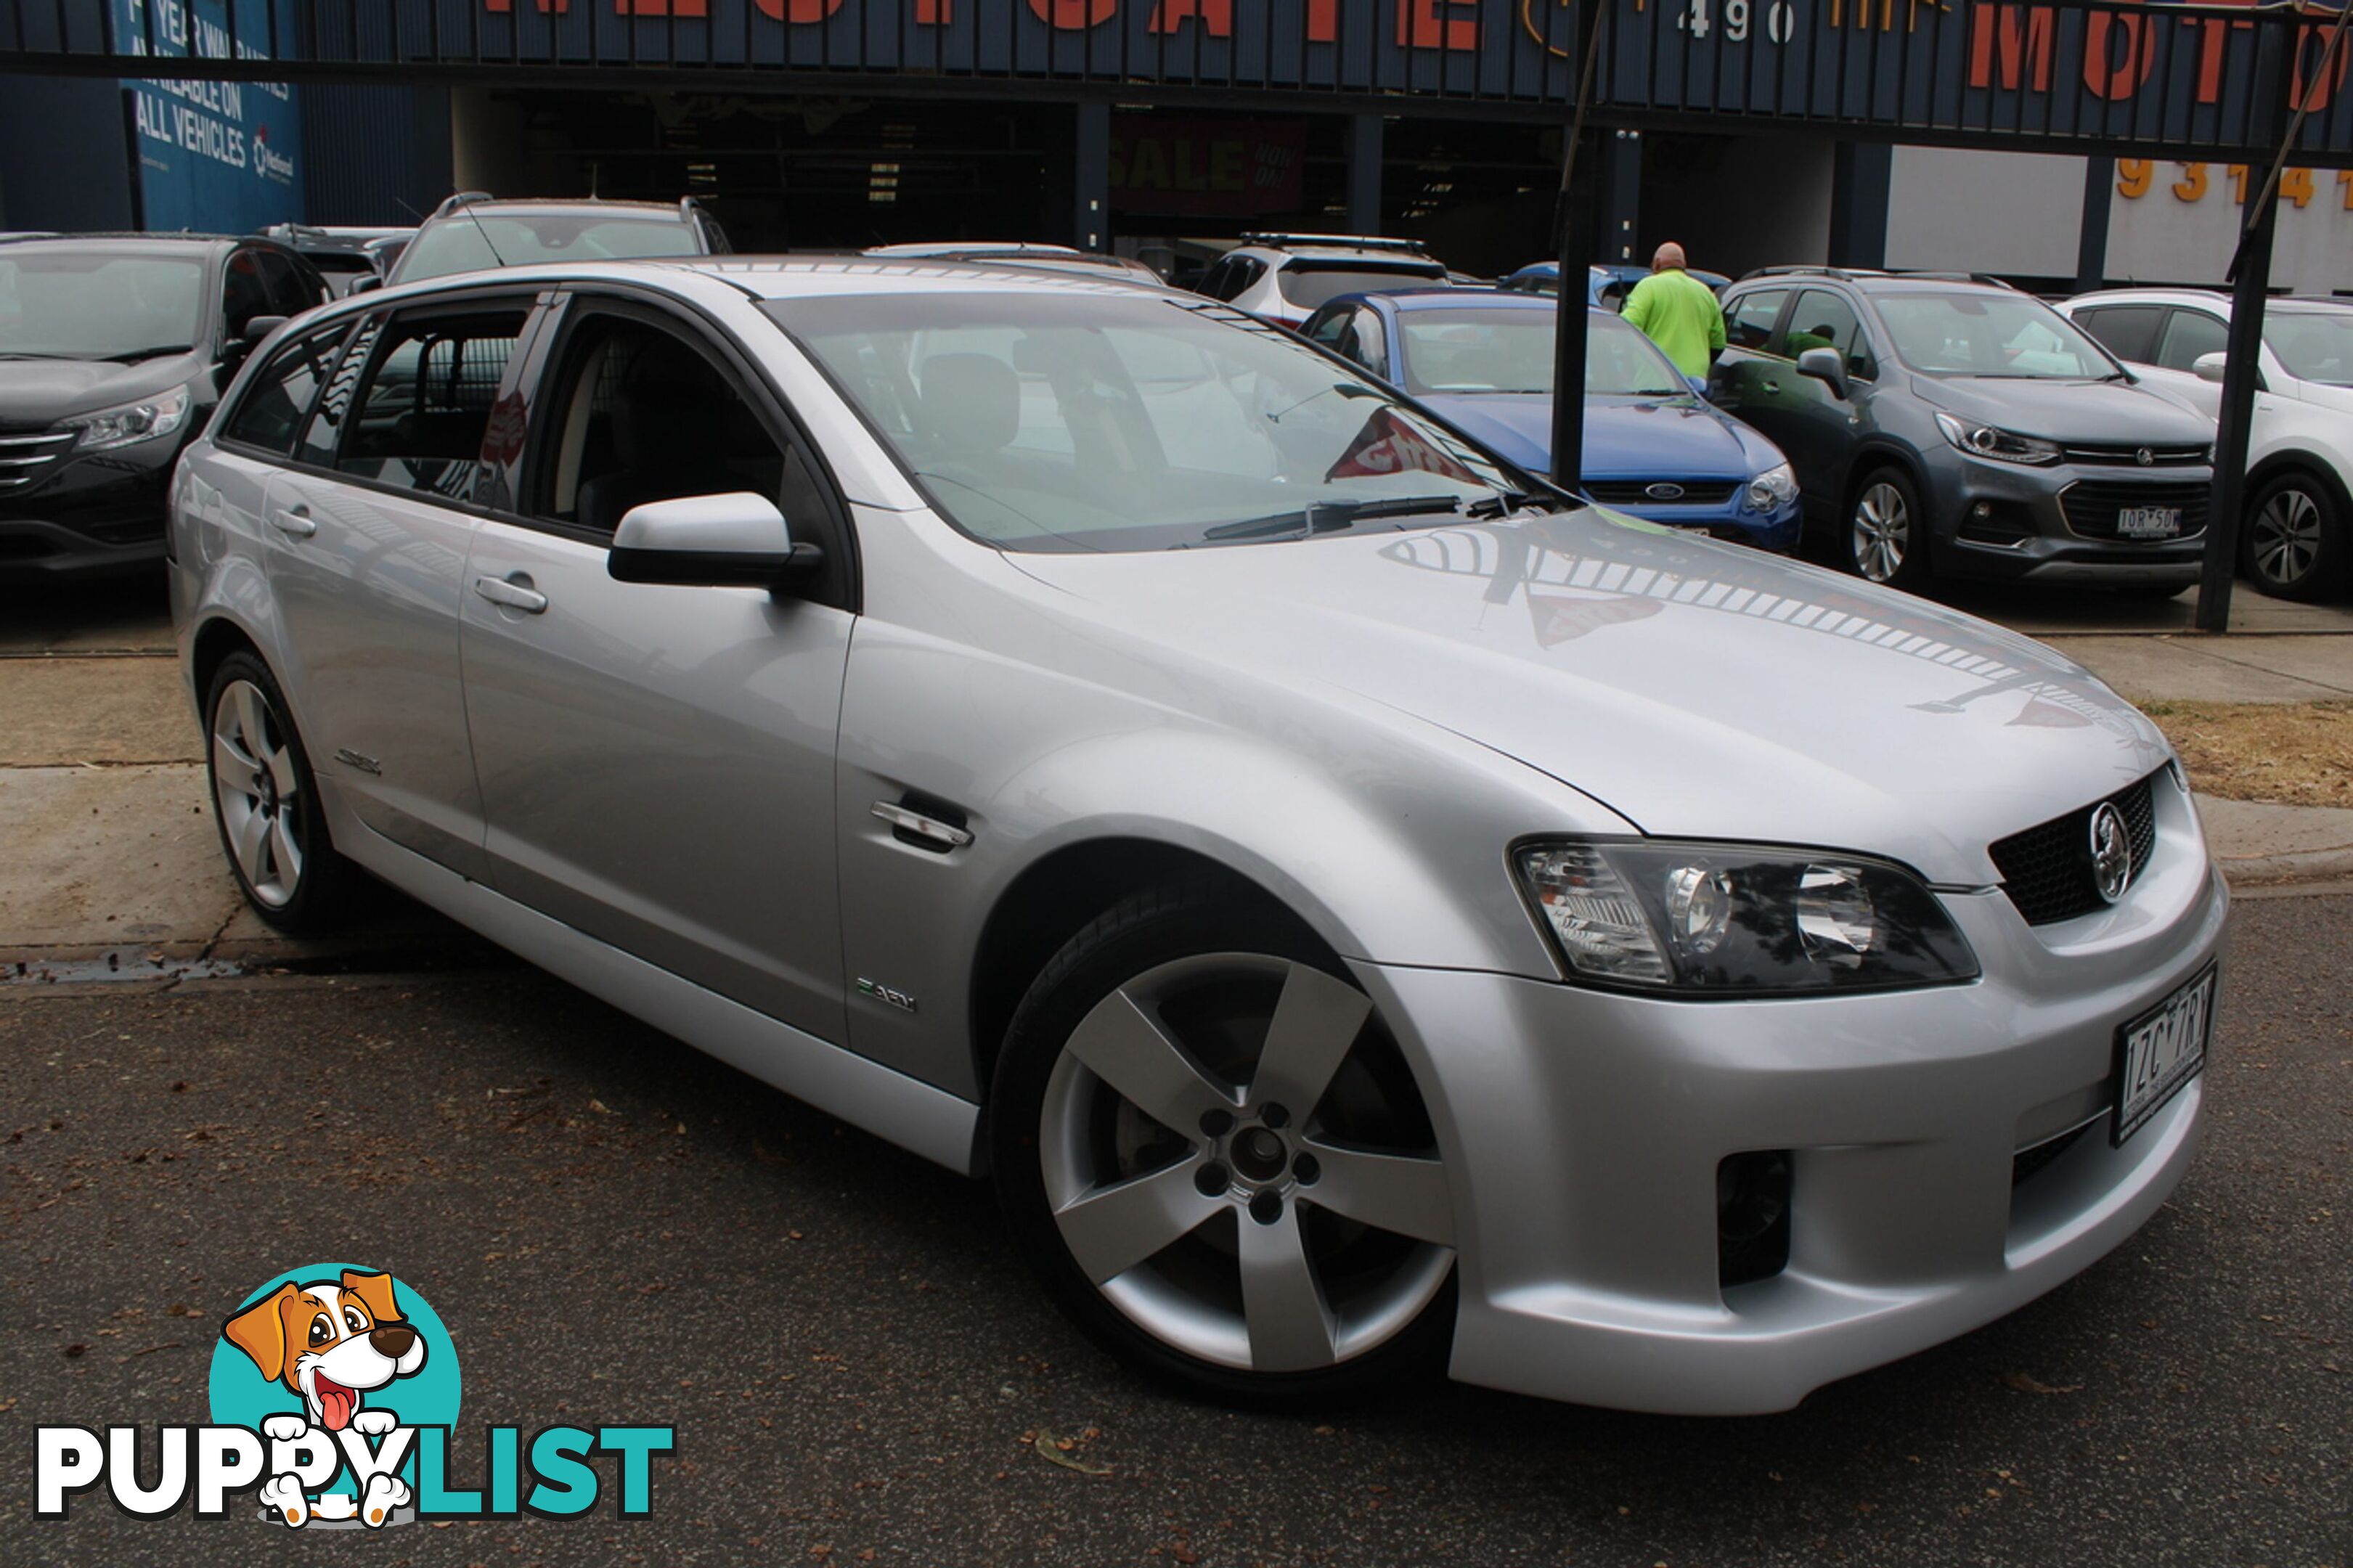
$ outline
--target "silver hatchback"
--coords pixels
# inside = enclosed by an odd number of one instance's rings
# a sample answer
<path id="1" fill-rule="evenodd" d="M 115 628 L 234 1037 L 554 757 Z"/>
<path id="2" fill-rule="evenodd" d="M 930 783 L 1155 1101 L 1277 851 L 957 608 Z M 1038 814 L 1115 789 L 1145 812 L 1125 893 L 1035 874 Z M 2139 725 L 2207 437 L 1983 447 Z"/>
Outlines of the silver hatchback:
<path id="1" fill-rule="evenodd" d="M 2226 906 L 2179 771 L 2156 729 L 2052 651 L 1927 603 L 1566 502 L 1335 359 L 1221 304 L 1166 291 L 938 265 L 714 260 L 480 273 L 362 297 L 307 316 L 253 359 L 175 476 L 173 602 L 229 863 L 263 917 L 298 931 L 331 920 L 356 869 L 374 874 L 593 993 L 821 1108 L 999 1189 L 1012 1237 L 1082 1330 L 1139 1367 L 1218 1398 L 1312 1399 L 1443 1363 L 1456 1378 L 1563 1399 L 1669 1412 L 1757 1412 L 1989 1321 L 2084 1268 L 2146 1221 L 2190 1163 Z"/>

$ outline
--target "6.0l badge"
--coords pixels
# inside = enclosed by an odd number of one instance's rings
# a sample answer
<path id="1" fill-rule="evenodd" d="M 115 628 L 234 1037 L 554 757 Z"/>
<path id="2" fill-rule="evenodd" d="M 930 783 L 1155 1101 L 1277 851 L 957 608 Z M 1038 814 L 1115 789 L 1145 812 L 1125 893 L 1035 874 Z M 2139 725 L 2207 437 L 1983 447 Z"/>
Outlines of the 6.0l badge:
<path id="1" fill-rule="evenodd" d="M 856 982 L 856 988 L 859 994 L 874 998 L 891 1005 L 912 1014 L 917 1011 L 917 1001 L 910 994 L 860 976 Z"/>

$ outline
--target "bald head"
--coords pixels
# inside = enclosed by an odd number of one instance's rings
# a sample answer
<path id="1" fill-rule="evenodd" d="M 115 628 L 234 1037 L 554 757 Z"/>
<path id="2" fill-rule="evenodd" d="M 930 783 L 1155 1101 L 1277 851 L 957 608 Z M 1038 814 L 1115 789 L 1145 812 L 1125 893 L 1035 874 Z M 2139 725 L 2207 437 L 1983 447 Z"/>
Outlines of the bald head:
<path id="1" fill-rule="evenodd" d="M 1678 243 L 1670 241 L 1661 245 L 1655 252 L 1651 265 L 1653 273 L 1674 269 L 1684 269 L 1687 264 L 1683 247 Z"/>

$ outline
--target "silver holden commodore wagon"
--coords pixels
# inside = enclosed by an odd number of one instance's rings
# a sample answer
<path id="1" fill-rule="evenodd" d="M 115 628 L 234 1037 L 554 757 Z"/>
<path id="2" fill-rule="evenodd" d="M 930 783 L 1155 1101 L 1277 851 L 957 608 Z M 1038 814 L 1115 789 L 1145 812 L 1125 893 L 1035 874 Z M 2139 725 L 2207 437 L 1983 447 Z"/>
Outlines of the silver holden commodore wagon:
<path id="1" fill-rule="evenodd" d="M 1442 1361 L 1456 1378 L 1563 1399 L 1662 1412 L 1757 1412 L 1986 1322 L 2083 1269 L 2150 1216 L 2196 1145 L 2226 900 L 2167 743 L 2136 711 L 2052 651 L 1929 604 L 1555 498 L 1401 397 L 1290 335 L 1197 296 L 940 264 L 711 259 L 483 272 L 366 295 L 307 315 L 251 360 L 174 479 L 173 602 L 228 862 L 261 914 L 293 931 L 325 922 L 360 870 L 396 886 L 578 985 L 826 1110 L 999 1189 L 1012 1237 L 1079 1327 L 1139 1368 L 1227 1400 L 1318 1399 Z"/>

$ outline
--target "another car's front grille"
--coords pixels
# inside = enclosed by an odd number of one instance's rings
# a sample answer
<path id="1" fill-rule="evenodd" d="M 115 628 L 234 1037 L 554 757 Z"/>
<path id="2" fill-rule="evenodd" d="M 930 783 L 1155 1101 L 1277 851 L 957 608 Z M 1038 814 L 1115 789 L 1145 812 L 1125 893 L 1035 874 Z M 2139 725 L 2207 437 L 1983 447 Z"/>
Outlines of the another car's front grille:
<path id="1" fill-rule="evenodd" d="M 39 480 L 76 441 L 76 432 L 30 431 L 0 429 L 0 492 L 25 488 Z"/>
<path id="2" fill-rule="evenodd" d="M 2049 924 L 2093 912 L 2105 906 L 2093 878 L 2090 819 L 2102 802 L 2096 802 L 1994 843 L 1989 851 L 2002 879 L 2003 889 L 2031 925 Z M 2131 848 L 2134 880 L 2144 872 L 2156 839 L 2152 773 L 2110 797 L 2124 818 Z"/>
<path id="3" fill-rule="evenodd" d="M 1589 481 L 1582 488 L 1596 503 L 1615 506 L 1668 505 L 1682 506 L 1719 506 L 1730 500 L 1739 487 L 1738 481 L 1722 480 L 1637 479 Z M 1672 494 L 1651 492 L 1672 490 Z"/>
<path id="4" fill-rule="evenodd" d="M 2156 467 L 2173 468 L 2200 465 L 2209 461 L 2210 448 L 2204 446 L 2176 445 L 2143 446 L 2133 444 L 2083 444 L 2063 446 L 2063 454 L 2068 462 L 2089 466 Z"/>
<path id="5" fill-rule="evenodd" d="M 2195 537 L 2203 532 L 2208 518 L 2209 487 L 2195 483 L 2139 483 L 2123 480 L 2082 480 L 2066 487 L 2061 498 L 2069 529 L 2080 537 L 2107 541 L 2159 542 Z M 2179 509 L 2179 530 L 2158 540 L 2140 540 L 2122 531 L 2120 513 L 2138 508 Z"/>

